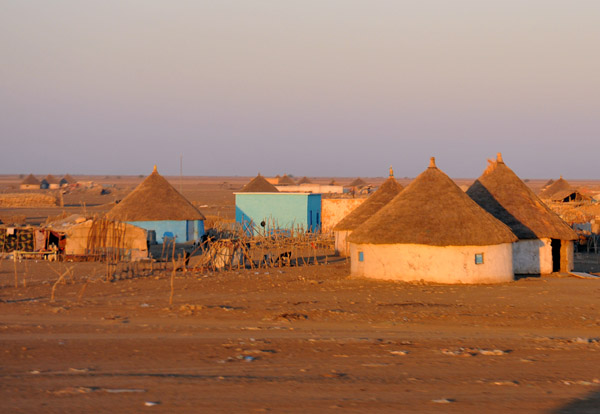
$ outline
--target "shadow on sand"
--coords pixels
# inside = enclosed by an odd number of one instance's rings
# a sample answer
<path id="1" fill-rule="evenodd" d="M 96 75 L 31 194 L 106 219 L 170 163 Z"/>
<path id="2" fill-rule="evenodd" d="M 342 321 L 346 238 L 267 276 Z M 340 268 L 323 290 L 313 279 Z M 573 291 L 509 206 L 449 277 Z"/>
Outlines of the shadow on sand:
<path id="1" fill-rule="evenodd" d="M 600 413 L 600 391 L 594 391 L 583 397 L 568 403 L 564 406 L 552 411 L 552 414 L 596 414 Z"/>

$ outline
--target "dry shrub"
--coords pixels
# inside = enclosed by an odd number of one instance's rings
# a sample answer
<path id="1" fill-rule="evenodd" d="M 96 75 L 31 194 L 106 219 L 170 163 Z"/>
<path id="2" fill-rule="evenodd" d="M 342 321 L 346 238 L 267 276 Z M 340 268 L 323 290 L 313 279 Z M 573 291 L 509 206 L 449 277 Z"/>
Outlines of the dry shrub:
<path id="1" fill-rule="evenodd" d="M 0 195 L 0 207 L 39 207 L 56 206 L 57 202 L 56 197 L 44 194 L 34 193 L 9 193 Z"/>

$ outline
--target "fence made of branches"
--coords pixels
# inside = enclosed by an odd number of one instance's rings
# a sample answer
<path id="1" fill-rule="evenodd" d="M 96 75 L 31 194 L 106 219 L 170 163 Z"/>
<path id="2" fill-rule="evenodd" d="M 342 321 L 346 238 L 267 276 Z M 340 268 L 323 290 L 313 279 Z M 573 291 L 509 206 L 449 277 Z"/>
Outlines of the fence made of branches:
<path id="1" fill-rule="evenodd" d="M 214 227 L 208 231 L 206 239 L 195 256 L 188 263 L 193 270 L 216 270 L 250 268 L 268 268 L 290 266 L 298 266 L 316 263 L 322 261 L 326 263 L 329 257 L 334 251 L 334 240 L 331 235 L 308 231 L 302 225 L 297 225 L 284 229 L 279 228 L 273 220 L 263 222 L 258 226 L 250 222 L 243 225 L 233 226 L 229 223 L 215 223 Z"/>

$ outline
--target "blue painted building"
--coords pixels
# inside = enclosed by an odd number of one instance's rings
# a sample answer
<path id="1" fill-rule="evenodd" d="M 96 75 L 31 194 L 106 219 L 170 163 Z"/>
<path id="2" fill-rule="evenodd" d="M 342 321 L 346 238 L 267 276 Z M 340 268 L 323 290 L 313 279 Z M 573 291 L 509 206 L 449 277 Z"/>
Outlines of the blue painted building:
<path id="1" fill-rule="evenodd" d="M 279 192 L 276 187 L 271 184 L 259 174 L 244 187 L 239 193 L 235 193 L 236 211 L 236 220 L 250 236 L 275 230 L 291 230 L 291 229 L 316 232 L 320 230 L 321 224 L 321 194 L 303 193 L 287 193 Z"/>
<path id="2" fill-rule="evenodd" d="M 253 235 L 276 229 L 282 229 L 286 230 L 299 229 L 306 231 L 318 232 L 321 227 L 321 194 L 305 193 L 235 193 L 236 207 L 236 220 L 248 234 Z"/>
<path id="3" fill-rule="evenodd" d="M 205 234 L 204 225 L 205 216 L 158 173 L 155 165 L 153 172 L 133 191 L 107 213 L 107 217 L 112 220 L 126 222 L 148 230 L 149 235 L 154 232 L 157 243 L 163 243 L 165 238 L 175 238 L 178 243 L 197 240 Z"/>

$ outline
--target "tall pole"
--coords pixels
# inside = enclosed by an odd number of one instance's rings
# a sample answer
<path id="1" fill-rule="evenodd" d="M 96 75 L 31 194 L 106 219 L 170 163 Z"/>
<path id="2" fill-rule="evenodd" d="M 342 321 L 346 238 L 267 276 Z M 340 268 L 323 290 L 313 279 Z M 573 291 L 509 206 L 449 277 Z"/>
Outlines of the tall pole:
<path id="1" fill-rule="evenodd" d="M 180 158 L 180 192 L 182 195 L 182 168 L 183 170 L 182 163 L 182 159 L 183 157 L 181 153 Z"/>

